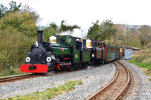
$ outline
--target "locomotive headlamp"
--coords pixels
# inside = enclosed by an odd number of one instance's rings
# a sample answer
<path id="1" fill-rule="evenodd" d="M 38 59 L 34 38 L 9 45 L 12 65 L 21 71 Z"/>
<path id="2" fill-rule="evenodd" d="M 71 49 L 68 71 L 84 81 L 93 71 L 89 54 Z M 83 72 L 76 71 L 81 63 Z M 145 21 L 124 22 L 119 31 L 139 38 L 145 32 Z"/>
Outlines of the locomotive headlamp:
<path id="1" fill-rule="evenodd" d="M 50 62 L 52 60 L 51 57 L 47 57 L 46 60 L 48 62 Z"/>
<path id="2" fill-rule="evenodd" d="M 38 47 L 38 42 L 36 40 L 35 47 Z"/>
<path id="3" fill-rule="evenodd" d="M 26 57 L 26 62 L 30 62 L 30 57 Z"/>

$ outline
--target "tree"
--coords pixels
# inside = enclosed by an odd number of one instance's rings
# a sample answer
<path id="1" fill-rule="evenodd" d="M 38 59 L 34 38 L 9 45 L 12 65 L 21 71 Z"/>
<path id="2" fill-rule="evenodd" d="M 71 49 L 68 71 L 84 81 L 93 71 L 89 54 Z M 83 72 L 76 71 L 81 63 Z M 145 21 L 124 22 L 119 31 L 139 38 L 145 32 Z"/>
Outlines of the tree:
<path id="1" fill-rule="evenodd" d="M 72 25 L 74 26 L 70 25 L 65 25 L 65 21 L 63 20 L 61 21 L 60 32 L 71 30 L 73 30 L 75 28 L 79 28 L 79 29 L 81 28 L 77 25 Z"/>
<path id="2" fill-rule="evenodd" d="M 49 37 L 52 36 L 56 35 L 55 34 L 60 32 L 60 30 L 59 30 L 57 25 L 53 22 L 53 23 L 50 24 L 50 26 L 44 29 L 43 38 L 44 36 L 44 41 L 49 41 Z"/>
<path id="3" fill-rule="evenodd" d="M 110 20 L 105 20 L 100 26 L 100 30 L 99 31 L 100 37 L 98 37 L 102 40 L 110 39 L 112 35 L 113 36 L 114 36 L 116 31 L 116 29 L 114 29 L 113 25 L 114 27 L 114 25 L 112 21 Z"/>
<path id="4" fill-rule="evenodd" d="M 27 10 L 28 9 L 22 9 L 21 12 L 10 13 L 5 16 L 5 17 L 1 19 L 0 24 L 1 22 L 0 27 L 0 29 L 3 30 L 9 28 L 7 27 L 13 28 L 19 32 L 22 32 L 20 33 L 24 34 L 29 37 L 32 36 L 36 35 L 37 33 L 37 26 L 35 25 L 36 21 L 39 16 L 36 14 Z"/>
<path id="5" fill-rule="evenodd" d="M 16 1 L 12 1 L 9 3 L 10 7 L 8 11 L 9 13 L 12 12 L 10 13 L 14 12 L 18 11 L 16 12 L 20 11 L 20 8 L 22 4 L 21 2 L 18 6 L 16 3 Z"/>
<path id="6" fill-rule="evenodd" d="M 123 29 L 119 24 L 114 24 L 113 27 L 116 31 L 111 37 L 109 41 L 110 44 L 115 46 L 118 45 L 119 46 L 120 44 L 121 46 L 124 38 Z"/>
<path id="7" fill-rule="evenodd" d="M 0 4 L 0 19 L 5 16 L 5 14 L 7 13 L 7 9 L 9 9 L 2 4 Z"/>
<path id="8" fill-rule="evenodd" d="M 142 48 L 144 49 L 145 45 L 147 45 L 150 41 L 151 34 L 150 30 L 151 32 L 151 27 L 147 25 L 144 25 L 140 27 L 139 30 L 140 34 L 139 37 Z"/>
<path id="9" fill-rule="evenodd" d="M 2 4 L 0 4 L 0 19 L 6 15 L 6 14 L 11 13 L 17 12 L 21 10 L 20 9 L 22 5 L 21 2 L 18 6 L 15 1 L 12 1 L 9 3 L 10 7 L 9 9 Z"/>
<path id="10" fill-rule="evenodd" d="M 58 27 L 54 22 L 50 24 L 50 27 L 56 30 Z"/>
<path id="11" fill-rule="evenodd" d="M 113 24 L 114 26 L 113 22 L 110 21 L 112 20 L 104 20 L 106 21 L 102 21 L 104 22 L 99 25 L 98 24 L 99 21 L 98 21 L 91 27 L 90 28 L 88 32 L 88 38 L 92 39 L 97 40 L 99 39 L 103 41 L 104 40 L 112 38 L 110 37 L 113 36 L 116 31 L 117 30 L 113 28 Z"/>
<path id="12" fill-rule="evenodd" d="M 93 24 L 91 28 L 90 26 L 90 30 L 89 28 L 87 37 L 92 40 L 93 38 L 94 40 L 97 35 L 98 33 L 99 35 L 99 24 L 98 26 L 99 21 L 97 19 L 96 23 L 91 23 Z"/>
<path id="13" fill-rule="evenodd" d="M 6 69 L 11 67 L 12 65 L 13 69 L 17 68 L 19 69 L 19 66 L 25 62 L 24 60 L 27 54 L 30 50 L 31 45 L 37 40 L 37 27 L 35 23 L 36 23 L 38 16 L 38 14 L 34 13 L 35 12 L 28 9 L 26 9 L 30 7 L 25 6 L 24 9 L 22 9 L 13 13 L 9 13 L 4 16 L 6 17 L 2 17 L 0 20 L 0 73 L 1 75 L 2 71 L 6 74 L 8 72 L 8 75 L 10 71 L 8 71 L 6 73 Z M 33 35 L 35 34 L 36 36 Z"/>

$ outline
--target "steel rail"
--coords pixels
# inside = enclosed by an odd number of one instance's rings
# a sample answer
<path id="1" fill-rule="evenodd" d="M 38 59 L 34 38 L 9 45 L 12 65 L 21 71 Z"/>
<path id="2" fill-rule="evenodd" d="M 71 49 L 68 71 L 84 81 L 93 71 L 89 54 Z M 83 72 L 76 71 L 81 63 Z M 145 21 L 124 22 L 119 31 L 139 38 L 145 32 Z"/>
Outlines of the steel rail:
<path id="1" fill-rule="evenodd" d="M 115 64 L 115 61 L 114 63 L 116 66 L 116 71 L 117 69 L 115 76 L 109 84 L 108 84 L 103 88 L 88 98 L 87 100 L 97 100 L 101 94 L 101 93 L 105 91 L 105 89 L 112 87 L 112 83 L 113 85 L 114 83 L 117 79 L 119 75 L 119 69 L 117 64 Z M 129 82 L 130 84 L 130 80 L 131 76 L 130 78 L 130 73 L 127 67 L 122 64 L 122 63 L 118 61 L 118 63 L 122 65 L 122 67 L 124 67 L 127 73 L 127 81 L 125 85 L 123 86 L 121 91 L 119 91 L 119 92 L 113 100 L 117 100 L 120 99 L 120 98 L 122 95 L 127 89 Z"/>
<path id="2" fill-rule="evenodd" d="M 28 74 L 26 75 L 17 75 L 4 77 L 0 78 L 0 83 L 11 82 L 19 80 L 28 78 L 37 77 L 39 75 L 33 74 Z"/>
<path id="3" fill-rule="evenodd" d="M 128 66 L 123 65 L 119 60 L 118 63 L 119 63 L 123 66 L 124 66 L 124 67 L 126 70 L 128 74 L 128 80 L 126 84 L 122 90 L 120 92 L 114 99 L 115 100 L 119 100 L 120 99 L 120 95 L 121 97 L 122 95 L 126 90 L 128 87 L 130 83 L 131 78 L 129 69 L 126 67 Z"/>

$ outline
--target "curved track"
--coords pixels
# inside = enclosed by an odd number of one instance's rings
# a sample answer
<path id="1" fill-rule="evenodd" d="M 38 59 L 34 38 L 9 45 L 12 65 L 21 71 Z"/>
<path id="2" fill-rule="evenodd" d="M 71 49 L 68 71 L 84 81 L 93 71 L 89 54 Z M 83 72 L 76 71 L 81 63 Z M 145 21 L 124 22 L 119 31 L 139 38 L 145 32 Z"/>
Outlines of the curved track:
<path id="1" fill-rule="evenodd" d="M 4 77 L 0 78 L 0 83 L 11 82 L 23 79 L 31 78 L 41 76 L 38 74 L 28 74 L 26 75 L 20 75 L 12 76 Z"/>
<path id="2" fill-rule="evenodd" d="M 115 76 L 113 80 L 107 85 L 98 92 L 91 96 L 88 100 L 115 100 L 120 99 L 120 98 L 125 91 L 126 91 L 128 86 L 130 82 L 131 77 L 130 74 L 130 73 L 126 66 L 125 66 L 118 61 L 115 61 L 114 64 L 116 65 L 117 69 L 117 71 Z"/>
<path id="3" fill-rule="evenodd" d="M 17 75 L 11 76 L 1 77 L 0 80 L 0 85 L 1 83 L 12 82 L 24 79 L 34 78 L 35 77 L 46 76 L 58 74 L 66 73 L 67 72 L 72 72 L 70 71 L 64 70 L 66 71 L 55 72 L 57 73 L 53 72 L 45 73 L 41 74 L 43 73 L 39 74 L 33 74 L 21 75 Z M 78 69 L 77 68 L 77 70 L 78 70 Z"/>

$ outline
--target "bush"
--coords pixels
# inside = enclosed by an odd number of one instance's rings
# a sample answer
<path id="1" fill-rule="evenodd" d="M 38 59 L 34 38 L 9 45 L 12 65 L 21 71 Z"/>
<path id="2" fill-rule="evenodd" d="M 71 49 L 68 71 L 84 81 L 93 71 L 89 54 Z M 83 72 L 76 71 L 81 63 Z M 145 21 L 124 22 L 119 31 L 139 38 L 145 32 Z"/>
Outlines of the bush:
<path id="1" fill-rule="evenodd" d="M 0 20 L 0 45 L 0 74 L 1 76 L 6 75 L 11 75 L 20 73 L 18 69 L 19 69 L 21 64 L 25 63 L 25 58 L 28 51 L 30 51 L 30 48 L 34 41 L 35 42 L 37 40 L 37 36 L 35 36 L 35 34 L 37 35 L 37 28 L 35 24 L 36 22 L 36 20 L 34 19 L 37 15 L 33 14 L 35 13 L 30 13 L 29 11 L 22 10 L 24 11 L 20 12 L 10 13 L 1 19 Z"/>

